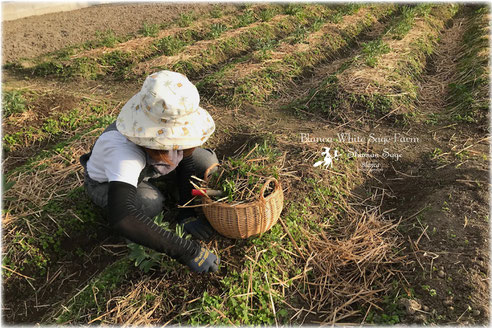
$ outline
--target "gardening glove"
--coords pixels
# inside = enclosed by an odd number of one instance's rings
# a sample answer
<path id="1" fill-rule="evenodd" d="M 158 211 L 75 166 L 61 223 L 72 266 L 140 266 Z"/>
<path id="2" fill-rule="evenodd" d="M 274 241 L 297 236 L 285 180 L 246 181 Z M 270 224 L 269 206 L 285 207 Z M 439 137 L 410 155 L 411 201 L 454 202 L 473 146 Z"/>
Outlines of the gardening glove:
<path id="1" fill-rule="evenodd" d="M 183 225 L 184 229 L 189 233 L 193 235 L 193 237 L 202 240 L 208 239 L 214 234 L 214 230 L 208 221 L 204 218 L 198 217 L 192 209 L 184 209 L 181 214 L 178 218 L 178 223 Z"/>
<path id="2" fill-rule="evenodd" d="M 199 255 L 194 258 L 188 260 L 183 263 L 187 265 L 194 271 L 198 273 L 207 272 L 214 272 L 218 271 L 218 267 L 220 262 L 220 259 L 210 251 L 202 246 Z"/>

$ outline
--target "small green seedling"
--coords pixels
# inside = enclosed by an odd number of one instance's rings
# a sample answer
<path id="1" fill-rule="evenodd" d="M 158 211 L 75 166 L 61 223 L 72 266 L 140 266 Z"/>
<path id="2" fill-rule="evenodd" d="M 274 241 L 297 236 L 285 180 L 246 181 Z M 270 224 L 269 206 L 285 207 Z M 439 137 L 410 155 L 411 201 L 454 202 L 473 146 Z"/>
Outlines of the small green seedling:
<path id="1" fill-rule="evenodd" d="M 421 288 L 426 291 L 428 291 L 430 296 L 435 297 L 437 294 L 436 290 L 429 287 L 431 286 L 428 285 L 422 285 Z"/>
<path id="2" fill-rule="evenodd" d="M 192 13 L 187 14 L 183 13 L 182 12 L 179 16 L 178 21 L 178 26 L 183 27 L 187 27 L 191 25 L 191 24 L 195 19 Z"/>
<path id="3" fill-rule="evenodd" d="M 140 32 L 143 36 L 150 37 L 156 37 L 159 31 L 159 25 L 157 24 L 150 24 L 146 22 L 144 22 Z"/>
<path id="4" fill-rule="evenodd" d="M 210 32 L 205 36 L 209 39 L 214 39 L 218 38 L 221 34 L 227 30 L 227 26 L 223 24 L 219 23 L 214 23 L 216 24 L 212 24 L 210 28 Z"/>
<path id="5" fill-rule="evenodd" d="M 25 103 L 25 99 L 21 92 L 14 90 L 12 91 L 7 91 L 3 93 L 2 105 L 3 111 L 3 117 L 7 117 L 13 114 L 25 112 L 27 108 Z"/>

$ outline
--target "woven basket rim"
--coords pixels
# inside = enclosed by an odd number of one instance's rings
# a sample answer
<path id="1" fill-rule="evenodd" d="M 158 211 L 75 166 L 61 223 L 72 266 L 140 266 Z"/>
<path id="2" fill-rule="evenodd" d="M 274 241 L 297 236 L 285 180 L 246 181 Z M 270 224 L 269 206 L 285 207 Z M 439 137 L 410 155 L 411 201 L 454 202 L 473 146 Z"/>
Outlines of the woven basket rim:
<path id="1" fill-rule="evenodd" d="M 246 203 L 235 205 L 230 204 L 223 202 L 213 202 L 210 198 L 206 197 L 202 197 L 202 203 L 206 204 L 207 207 L 212 207 L 212 206 L 216 207 L 237 208 L 243 208 L 255 206 L 258 204 L 262 203 L 258 194 L 258 199 Z M 277 193 L 278 194 L 282 192 L 282 187 L 280 181 L 274 178 L 273 179 L 277 182 L 275 190 L 270 194 L 264 198 L 265 203 L 268 200 L 273 197 L 277 197 Z"/>

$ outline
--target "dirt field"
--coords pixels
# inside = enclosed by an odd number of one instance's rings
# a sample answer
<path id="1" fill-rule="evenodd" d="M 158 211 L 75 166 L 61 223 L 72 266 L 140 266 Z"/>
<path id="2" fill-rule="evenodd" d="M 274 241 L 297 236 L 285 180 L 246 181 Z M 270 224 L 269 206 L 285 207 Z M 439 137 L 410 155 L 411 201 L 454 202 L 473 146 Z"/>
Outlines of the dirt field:
<path id="1" fill-rule="evenodd" d="M 106 4 L 93 6 L 72 11 L 40 15 L 4 22 L 2 27 L 3 31 L 3 41 L 2 48 L 3 64 L 23 58 L 30 58 L 57 50 L 68 46 L 77 45 L 96 38 L 97 33 L 103 33 L 110 29 L 116 37 L 126 37 L 130 35 L 136 35 L 144 23 L 155 24 L 165 24 L 177 19 L 180 13 L 194 12 L 198 15 L 207 11 L 210 5 L 185 3 L 186 4 L 153 3 L 149 4 L 141 3 L 133 4 Z"/>
<path id="2" fill-rule="evenodd" d="M 489 186 L 488 7 L 443 4 L 397 5 L 282 5 L 258 4 L 237 6 L 134 4 L 97 6 L 76 11 L 22 19 L 4 24 L 3 151 L 2 173 L 5 177 L 3 201 L 3 318 L 6 323 L 250 325 L 342 323 L 487 325 L 489 321 Z M 87 198 L 82 187 L 83 175 L 77 157 L 88 151 L 102 130 L 115 119 L 124 103 L 138 91 L 146 75 L 161 68 L 184 72 L 199 88 L 202 105 L 215 119 L 217 130 L 206 146 L 215 148 L 220 158 L 233 155 L 238 148 L 264 142 L 282 157 L 281 181 L 286 197 L 281 219 L 270 231 L 257 238 L 235 241 L 218 235 L 204 244 L 222 258 L 220 271 L 212 275 L 197 275 L 171 260 L 147 273 L 135 266 L 124 240 L 110 230 L 104 216 Z M 322 157 L 323 146 L 338 151 L 331 167 L 312 167 Z M 177 208 L 171 202 L 167 216 L 173 224 Z M 115 34 L 98 34 L 109 29 Z"/>

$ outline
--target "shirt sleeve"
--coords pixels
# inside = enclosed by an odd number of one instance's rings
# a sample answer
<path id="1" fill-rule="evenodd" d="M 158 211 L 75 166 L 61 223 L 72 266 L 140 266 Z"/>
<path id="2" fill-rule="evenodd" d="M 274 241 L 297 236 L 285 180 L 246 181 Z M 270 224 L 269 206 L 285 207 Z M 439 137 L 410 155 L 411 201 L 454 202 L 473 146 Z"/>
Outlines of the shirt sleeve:
<path id="1" fill-rule="evenodd" d="M 115 181 L 127 183 L 135 187 L 138 185 L 138 179 L 142 170 L 144 169 L 146 161 L 143 151 L 137 146 L 129 141 L 125 138 L 112 147 L 106 149 L 104 160 L 105 173 L 109 182 Z"/>

